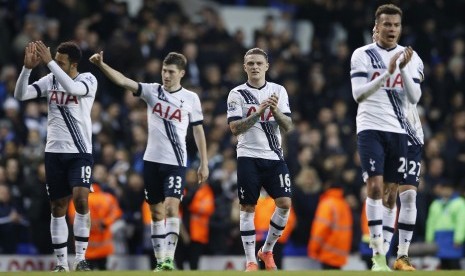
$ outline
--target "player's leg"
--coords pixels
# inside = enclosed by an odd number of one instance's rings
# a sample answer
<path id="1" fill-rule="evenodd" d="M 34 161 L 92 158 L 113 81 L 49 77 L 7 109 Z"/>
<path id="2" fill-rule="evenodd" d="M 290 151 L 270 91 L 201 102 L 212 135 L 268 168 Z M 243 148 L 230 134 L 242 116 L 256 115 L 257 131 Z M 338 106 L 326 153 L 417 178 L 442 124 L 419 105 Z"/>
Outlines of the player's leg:
<path id="1" fill-rule="evenodd" d="M 259 195 L 261 187 L 259 181 L 259 171 L 256 165 L 256 158 L 239 157 L 237 162 L 238 194 L 240 206 L 240 228 L 241 238 L 246 258 L 246 271 L 254 271 L 258 270 L 257 260 L 255 255 L 256 235 L 254 222 L 255 208 Z"/>
<path id="2" fill-rule="evenodd" d="M 269 230 L 263 247 L 258 252 L 259 259 L 263 261 L 267 270 L 276 270 L 277 268 L 273 256 L 273 249 L 277 241 L 281 235 L 287 223 L 291 206 L 291 184 L 289 171 L 285 162 L 281 160 L 262 160 L 262 163 L 270 163 L 265 165 L 267 168 L 262 175 L 262 181 L 267 192 L 275 201 L 275 210 L 270 220 Z"/>
<path id="3" fill-rule="evenodd" d="M 408 256 L 408 252 L 413 236 L 413 231 L 415 226 L 417 214 L 416 202 L 417 188 L 419 184 L 419 179 L 421 167 L 422 149 L 422 145 L 410 145 L 408 148 L 408 160 L 406 184 L 399 187 L 399 196 L 401 205 L 398 222 L 399 236 L 399 243 L 396 262 L 394 264 L 394 269 L 412 271 L 416 269 L 411 264 Z"/>
<path id="4" fill-rule="evenodd" d="M 163 191 L 163 182 L 159 174 L 159 163 L 144 161 L 143 177 L 144 179 L 144 187 L 147 201 L 150 207 L 151 216 L 152 220 L 151 225 L 151 240 L 154 252 L 155 259 L 157 264 L 156 265 L 155 271 L 161 271 L 163 262 L 165 258 L 165 238 L 166 234 L 165 221 L 165 212 L 164 201 L 165 199 Z"/>
<path id="5" fill-rule="evenodd" d="M 56 268 L 52 271 L 59 272 L 69 271 L 67 255 L 68 228 L 65 216 L 67 211 L 68 204 L 72 191 L 70 187 L 66 185 L 67 181 L 65 168 L 59 157 L 59 154 L 45 152 L 45 164 L 47 189 L 47 193 L 49 197 L 51 206 L 51 214 L 50 229 L 52 242 L 52 246 L 54 250 L 54 254 L 56 258 Z"/>
<path id="6" fill-rule="evenodd" d="M 186 168 L 181 166 L 166 165 L 162 164 L 160 170 L 163 177 L 165 201 L 164 203 L 165 207 L 166 225 L 165 247 L 166 249 L 165 260 L 162 266 L 164 270 L 174 270 L 174 257 L 176 248 L 178 241 L 180 228 L 179 209 L 180 202 L 182 197 L 186 181 Z"/>
<path id="7" fill-rule="evenodd" d="M 384 203 L 385 208 L 385 212 L 383 220 L 383 225 L 386 235 L 384 236 L 385 242 L 385 248 L 389 248 L 394 230 L 397 213 L 396 202 L 397 199 L 398 185 L 405 185 L 408 162 L 407 146 L 408 142 L 408 136 L 405 134 L 389 133 L 387 137 L 389 148 L 385 163 L 385 173 L 384 177 L 387 184 Z"/>
<path id="8" fill-rule="evenodd" d="M 91 187 L 91 181 L 93 161 L 92 154 L 66 154 L 67 163 L 69 164 L 68 173 L 68 182 L 72 186 L 73 196 L 73 200 L 76 210 L 73 225 L 73 230 L 75 241 L 75 253 L 74 270 L 79 271 L 90 271 L 91 269 L 89 264 L 85 260 L 85 255 L 88 243 L 90 232 L 90 216 L 88 204 L 88 198 Z"/>
<path id="9" fill-rule="evenodd" d="M 396 205 L 398 186 L 396 183 L 384 183 L 383 207 L 383 249 L 386 255 L 387 255 L 390 248 L 391 242 L 394 234 L 397 215 L 397 207 Z"/>
<path id="10" fill-rule="evenodd" d="M 366 130 L 358 133 L 357 145 L 361 163 L 363 178 L 367 187 L 367 198 L 365 204 L 367 218 L 370 235 L 370 246 L 373 251 L 373 265 L 372 270 L 377 271 L 388 271 L 389 269 L 386 264 L 385 253 L 383 247 L 383 229 L 382 225 L 383 221 L 383 182 L 385 151 L 384 145 L 386 133 L 385 132 L 370 130 Z"/>

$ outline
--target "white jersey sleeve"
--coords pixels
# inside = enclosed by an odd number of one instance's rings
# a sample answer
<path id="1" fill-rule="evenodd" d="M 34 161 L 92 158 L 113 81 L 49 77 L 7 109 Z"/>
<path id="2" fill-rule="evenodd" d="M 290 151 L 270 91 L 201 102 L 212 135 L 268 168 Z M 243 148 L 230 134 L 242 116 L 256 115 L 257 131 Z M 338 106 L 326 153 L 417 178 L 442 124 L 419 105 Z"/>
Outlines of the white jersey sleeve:
<path id="1" fill-rule="evenodd" d="M 415 51 L 411 60 L 406 66 L 408 71 L 407 77 L 411 78 L 412 83 L 411 86 L 416 86 L 411 88 L 409 87 L 405 87 L 415 91 L 418 90 L 418 100 L 412 104 L 410 101 L 406 101 L 405 105 L 406 109 L 406 114 L 408 122 L 411 126 L 413 128 L 416 139 L 409 139 L 409 144 L 424 144 L 424 135 L 419 114 L 417 108 L 417 103 L 421 95 L 420 84 L 424 79 L 424 67 L 423 63 L 421 59 Z"/>
<path id="2" fill-rule="evenodd" d="M 200 99 L 196 93 L 193 93 L 192 96 L 192 111 L 189 115 L 190 123 L 195 125 L 197 124 L 201 124 L 203 121 L 203 114 Z"/>
<path id="3" fill-rule="evenodd" d="M 287 115 L 290 116 L 291 112 L 290 108 L 289 99 L 286 89 L 282 86 L 279 86 L 280 90 L 279 91 L 279 95 L 278 108 L 282 113 Z"/>

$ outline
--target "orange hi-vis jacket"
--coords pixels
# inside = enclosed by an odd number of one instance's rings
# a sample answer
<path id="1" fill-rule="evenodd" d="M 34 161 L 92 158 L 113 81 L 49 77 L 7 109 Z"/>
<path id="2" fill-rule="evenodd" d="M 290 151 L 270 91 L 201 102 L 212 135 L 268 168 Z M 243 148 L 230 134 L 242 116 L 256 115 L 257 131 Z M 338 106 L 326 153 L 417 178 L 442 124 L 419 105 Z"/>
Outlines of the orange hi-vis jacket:
<path id="1" fill-rule="evenodd" d="M 214 212 L 215 208 L 214 195 L 213 191 L 209 185 L 205 184 L 200 186 L 198 190 L 196 191 L 192 200 L 188 207 L 188 210 L 190 214 L 189 227 L 190 240 L 203 244 L 207 244 L 209 241 L 209 221 Z"/>
<path id="2" fill-rule="evenodd" d="M 265 241 L 269 228 L 271 218 L 275 210 L 275 206 L 274 199 L 267 195 L 268 196 L 262 196 L 258 199 L 257 204 L 255 210 L 255 214 L 254 221 L 256 233 L 256 241 Z M 295 226 L 296 222 L 296 217 L 294 212 L 291 207 L 288 220 L 284 230 L 281 236 L 277 242 L 282 244 L 286 243 L 290 236 Z"/>
<path id="3" fill-rule="evenodd" d="M 85 257 L 90 260 L 104 258 L 108 256 L 114 252 L 113 239 L 110 227 L 115 221 L 122 216 L 122 211 L 119 206 L 117 199 L 110 193 L 103 192 L 99 186 L 94 183 L 92 185 L 94 192 L 89 194 L 88 202 L 91 221 L 91 226 L 88 246 Z M 71 200 L 69 205 L 68 212 L 70 223 L 74 223 L 75 207 L 72 200 Z"/>
<path id="4" fill-rule="evenodd" d="M 331 188 L 322 194 L 316 212 L 311 231 L 311 238 L 308 245 L 308 256 L 322 263 L 337 267 L 341 267 L 346 264 L 350 250 L 352 241 L 352 227 L 353 223 L 351 210 L 344 198 L 342 189 L 338 188 Z"/>

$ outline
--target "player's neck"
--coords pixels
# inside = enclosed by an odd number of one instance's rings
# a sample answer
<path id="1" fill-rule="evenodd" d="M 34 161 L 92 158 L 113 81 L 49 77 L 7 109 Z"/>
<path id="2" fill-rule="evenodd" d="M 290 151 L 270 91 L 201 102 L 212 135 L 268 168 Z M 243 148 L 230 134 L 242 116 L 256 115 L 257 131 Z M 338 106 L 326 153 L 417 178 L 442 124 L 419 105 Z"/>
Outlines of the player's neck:
<path id="1" fill-rule="evenodd" d="M 76 78 L 79 74 L 80 73 L 76 70 L 72 71 L 69 73 L 70 78 L 72 79 Z"/>
<path id="2" fill-rule="evenodd" d="M 182 87 L 179 83 L 178 85 L 169 86 L 163 85 L 163 89 L 168 92 L 175 92 L 179 91 Z"/>
<path id="3" fill-rule="evenodd" d="M 265 85 L 266 81 L 265 79 L 261 80 L 254 80 L 248 79 L 247 83 L 251 86 L 258 89 L 259 88 L 263 87 Z"/>

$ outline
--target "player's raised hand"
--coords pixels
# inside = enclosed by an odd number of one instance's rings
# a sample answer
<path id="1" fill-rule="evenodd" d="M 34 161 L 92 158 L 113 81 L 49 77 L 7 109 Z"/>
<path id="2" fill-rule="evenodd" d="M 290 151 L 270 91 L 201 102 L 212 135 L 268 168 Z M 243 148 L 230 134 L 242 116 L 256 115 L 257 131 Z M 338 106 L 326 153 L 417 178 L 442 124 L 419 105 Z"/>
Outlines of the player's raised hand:
<path id="1" fill-rule="evenodd" d="M 395 54 L 395 55 L 391 57 L 388 69 L 389 74 L 391 74 L 392 75 L 395 71 L 397 67 L 397 61 L 403 52 L 404 51 L 400 51 Z"/>
<path id="2" fill-rule="evenodd" d="M 257 110 L 257 111 L 260 115 L 264 113 L 266 109 L 267 108 L 269 107 L 269 103 L 268 100 L 266 100 L 262 102 L 259 106 Z"/>
<path id="3" fill-rule="evenodd" d="M 45 45 L 42 41 L 37 41 L 35 42 L 36 48 L 36 52 L 37 54 L 44 63 L 47 64 L 51 61 L 52 61 L 52 57 L 51 55 L 50 48 Z"/>
<path id="4" fill-rule="evenodd" d="M 98 66 L 100 66 L 103 62 L 103 51 L 100 51 L 100 53 L 96 53 L 92 55 L 89 59 L 90 62 Z"/>
<path id="5" fill-rule="evenodd" d="M 278 103 L 279 99 L 277 95 L 276 94 L 272 94 L 272 96 L 270 96 L 267 100 L 269 106 L 271 111 L 274 112 L 277 110 Z"/>
<path id="6" fill-rule="evenodd" d="M 411 59 L 413 55 L 413 50 L 411 46 L 409 46 L 405 48 L 403 52 L 403 57 L 400 62 L 399 65 L 400 69 L 403 69 L 408 63 Z"/>
<path id="7" fill-rule="evenodd" d="M 30 69 L 31 69 L 37 66 L 40 62 L 41 61 L 39 57 L 36 52 L 36 46 L 34 42 L 29 42 L 25 49 L 24 64 L 25 68 Z"/>

